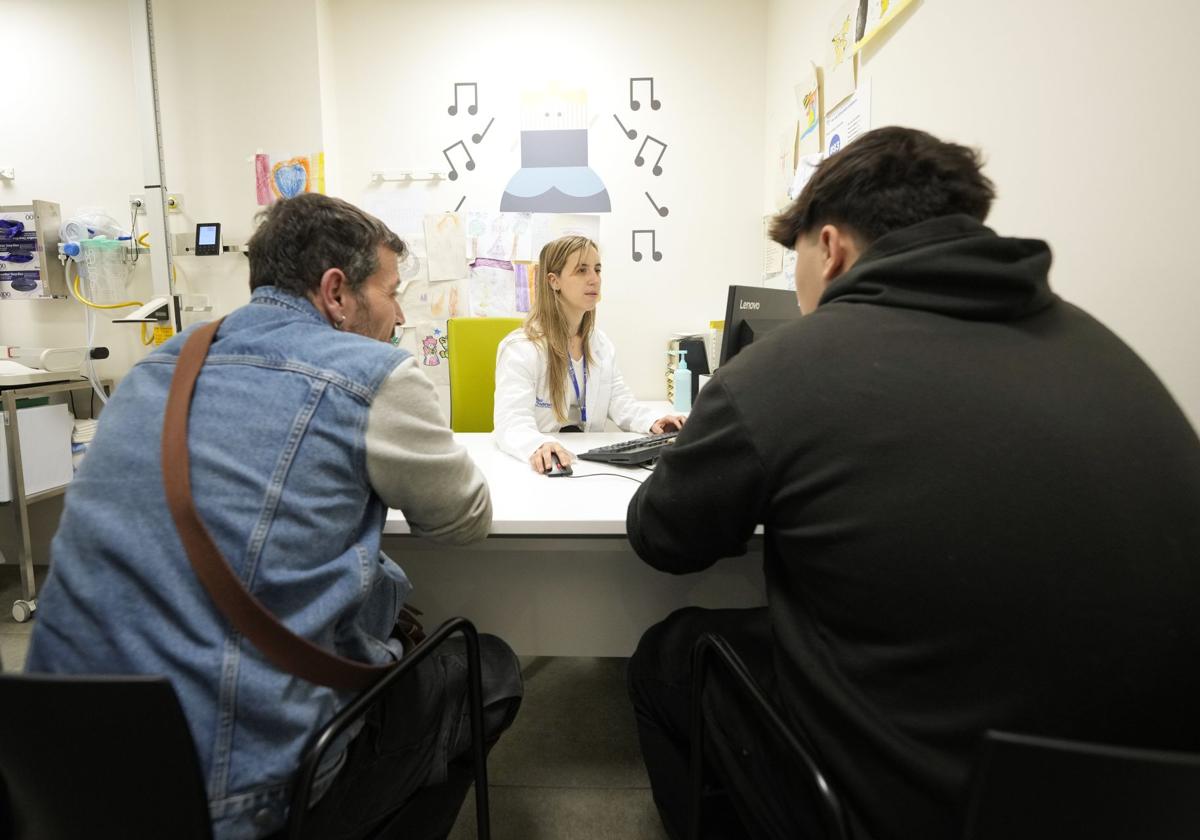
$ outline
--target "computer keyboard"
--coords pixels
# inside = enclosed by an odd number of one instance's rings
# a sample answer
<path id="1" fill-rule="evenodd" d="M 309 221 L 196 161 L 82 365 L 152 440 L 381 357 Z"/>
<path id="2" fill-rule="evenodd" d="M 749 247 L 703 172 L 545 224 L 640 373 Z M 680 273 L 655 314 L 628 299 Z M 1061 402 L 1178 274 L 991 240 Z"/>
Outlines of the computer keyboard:
<path id="1" fill-rule="evenodd" d="M 605 462 L 623 465 L 636 465 L 651 461 L 658 457 L 664 447 L 671 445 L 679 432 L 671 432 L 647 436 L 592 449 L 579 454 L 579 459 Z"/>

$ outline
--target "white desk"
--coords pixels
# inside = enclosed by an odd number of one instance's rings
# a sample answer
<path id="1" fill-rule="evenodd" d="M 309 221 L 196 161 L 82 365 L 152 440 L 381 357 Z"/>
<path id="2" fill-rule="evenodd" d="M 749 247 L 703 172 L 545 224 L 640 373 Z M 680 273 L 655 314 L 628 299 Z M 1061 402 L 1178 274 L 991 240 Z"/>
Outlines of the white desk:
<path id="1" fill-rule="evenodd" d="M 674 609 L 687 605 L 745 607 L 765 604 L 761 565 L 761 543 L 757 537 L 745 557 L 723 560 L 710 569 L 694 575 L 673 576 L 651 569 L 635 555 L 625 537 L 625 510 L 638 485 L 627 479 L 598 473 L 618 473 L 641 481 L 650 475 L 646 470 L 578 460 L 573 464 L 576 478 L 550 478 L 537 474 L 525 463 L 497 450 L 490 434 L 457 434 L 487 478 L 493 498 L 493 525 L 489 539 L 469 547 L 443 546 L 412 536 L 400 511 L 391 511 L 384 531 L 384 550 L 403 567 L 416 587 L 411 600 L 425 612 L 427 627 L 457 613 L 472 619 L 481 630 L 502 636 L 520 655 L 629 656 L 644 630 Z M 576 453 L 637 435 L 619 434 L 566 434 L 558 437 L 566 448 Z"/>

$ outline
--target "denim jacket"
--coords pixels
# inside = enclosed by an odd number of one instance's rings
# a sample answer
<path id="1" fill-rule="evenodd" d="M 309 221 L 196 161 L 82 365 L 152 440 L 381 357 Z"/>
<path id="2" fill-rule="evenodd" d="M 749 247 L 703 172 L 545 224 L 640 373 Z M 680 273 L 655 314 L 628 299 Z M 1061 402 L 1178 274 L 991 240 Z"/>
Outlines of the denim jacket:
<path id="1" fill-rule="evenodd" d="M 394 660 L 400 649 L 386 638 L 411 587 L 402 570 L 379 552 L 386 507 L 368 483 L 364 437 L 370 405 L 379 385 L 410 354 L 393 346 L 331 329 L 307 300 L 261 286 L 248 304 L 225 318 L 196 385 L 189 430 L 191 484 L 197 510 L 226 559 L 255 596 L 289 628 L 331 651 L 376 664 Z M 164 401 L 185 336 L 178 336 L 134 366 L 104 411 L 96 437 L 68 492 L 28 656 L 27 671 L 169 675 L 195 737 L 217 838 L 255 838 L 282 827 L 289 784 L 306 741 L 349 697 L 278 671 L 219 615 L 189 564 L 164 501 L 160 455 Z"/>

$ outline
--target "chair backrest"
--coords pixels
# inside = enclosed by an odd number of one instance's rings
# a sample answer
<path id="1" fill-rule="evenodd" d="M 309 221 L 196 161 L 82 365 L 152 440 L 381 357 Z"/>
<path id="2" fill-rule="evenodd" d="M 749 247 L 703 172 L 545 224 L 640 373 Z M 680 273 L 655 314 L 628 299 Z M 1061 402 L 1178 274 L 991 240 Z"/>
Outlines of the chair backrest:
<path id="1" fill-rule="evenodd" d="M 453 318 L 448 321 L 447 334 L 450 389 L 450 425 L 454 432 L 489 432 L 493 430 L 493 417 L 496 355 L 498 345 L 505 336 L 522 325 L 523 320 L 518 318 Z"/>
<path id="2" fill-rule="evenodd" d="M 794 836 L 848 840 L 850 833 L 845 810 L 836 791 L 808 748 L 809 739 L 791 726 L 768 698 L 745 663 L 726 639 L 717 633 L 703 633 L 694 643 L 691 698 L 689 840 L 698 840 L 702 835 L 703 812 L 702 799 L 705 771 L 705 728 L 710 714 L 705 699 L 711 684 L 720 684 L 709 675 L 716 670 L 728 679 L 729 685 L 746 705 L 738 714 L 756 715 L 761 731 L 763 754 L 773 759 L 772 772 L 779 776 L 794 768 L 801 782 L 786 806 L 791 815 L 758 813 L 759 824 L 754 832 L 755 836 Z M 723 712 L 731 709 L 726 701 Z"/>
<path id="3" fill-rule="evenodd" d="M 1200 755 L 1128 748 L 994 732 L 988 732 L 974 775 L 964 835 L 965 840 L 1061 840 L 1065 838 L 1163 840 L 1200 836 Z"/>
<path id="4" fill-rule="evenodd" d="M 17 839 L 60 840 L 85 837 L 167 837 L 188 840 L 212 840 L 206 794 L 192 737 L 172 686 L 162 677 L 91 677 L 3 674 L 0 683 L 0 836 Z"/>

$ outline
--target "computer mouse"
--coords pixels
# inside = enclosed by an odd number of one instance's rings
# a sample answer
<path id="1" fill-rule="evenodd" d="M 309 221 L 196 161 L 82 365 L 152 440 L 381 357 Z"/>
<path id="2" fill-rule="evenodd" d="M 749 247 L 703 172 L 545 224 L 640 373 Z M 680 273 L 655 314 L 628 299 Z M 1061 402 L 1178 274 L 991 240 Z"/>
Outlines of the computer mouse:
<path id="1" fill-rule="evenodd" d="M 573 475 L 573 471 L 571 466 L 562 464 L 556 453 L 551 453 L 552 461 L 552 468 L 544 473 L 549 477 L 565 477 Z"/>

